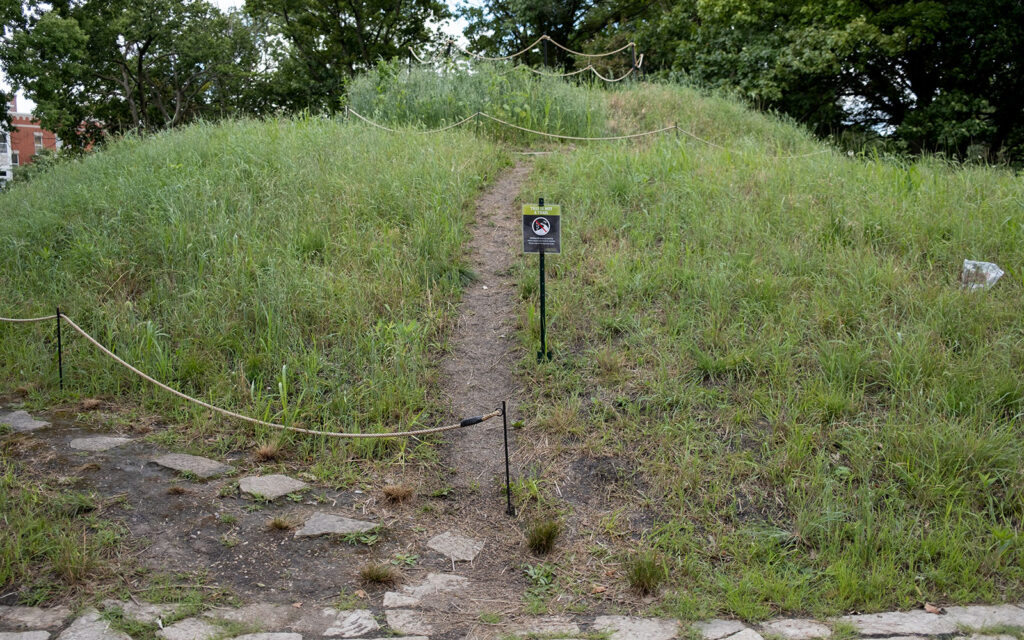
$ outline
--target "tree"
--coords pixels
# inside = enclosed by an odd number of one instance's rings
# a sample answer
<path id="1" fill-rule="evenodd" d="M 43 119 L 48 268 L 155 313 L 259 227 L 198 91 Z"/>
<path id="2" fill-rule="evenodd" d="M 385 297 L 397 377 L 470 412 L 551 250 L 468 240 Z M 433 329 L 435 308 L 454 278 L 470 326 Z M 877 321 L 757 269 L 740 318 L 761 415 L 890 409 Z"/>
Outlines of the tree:
<path id="1" fill-rule="evenodd" d="M 203 0 L 68 0 L 29 5 L 23 15 L 26 27 L 7 36 L 0 52 L 0 60 L 13 85 L 24 88 L 27 96 L 36 102 L 36 116 L 44 127 L 55 131 L 66 144 L 78 148 L 98 140 L 104 133 L 131 130 L 151 131 L 180 125 L 200 117 L 217 117 L 235 112 L 238 101 L 247 94 L 259 53 L 250 30 L 237 16 L 224 14 Z"/>
<path id="2" fill-rule="evenodd" d="M 369 68 L 379 60 L 407 56 L 408 47 L 416 47 L 432 39 L 427 25 L 441 21 L 450 15 L 445 3 L 439 0 L 247 0 L 246 10 L 253 18 L 263 21 L 269 33 L 275 34 L 279 41 L 271 40 L 270 56 L 276 61 L 275 75 L 266 89 L 272 94 L 268 101 L 286 107 L 332 112 L 342 105 L 347 79 L 358 71 Z"/>

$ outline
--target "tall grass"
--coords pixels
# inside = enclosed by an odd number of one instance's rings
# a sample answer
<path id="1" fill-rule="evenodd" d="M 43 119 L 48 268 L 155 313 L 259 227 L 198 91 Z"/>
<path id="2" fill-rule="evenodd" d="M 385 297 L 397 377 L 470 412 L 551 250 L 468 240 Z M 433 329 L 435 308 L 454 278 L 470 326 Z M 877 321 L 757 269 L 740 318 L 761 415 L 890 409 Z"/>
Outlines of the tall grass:
<path id="1" fill-rule="evenodd" d="M 381 62 L 376 69 L 355 79 L 350 86 L 348 97 L 350 106 L 360 113 L 384 124 L 436 129 L 454 123 L 479 111 L 530 129 L 573 136 L 599 136 L 605 133 L 606 108 L 603 94 L 584 85 L 555 78 L 538 76 L 525 69 L 503 64 L 477 63 L 471 67 L 453 66 L 438 68 L 419 66 L 408 68 L 396 62 Z M 482 119 L 466 126 L 501 140 L 517 142 L 536 141 L 536 137 Z"/>
<path id="2" fill-rule="evenodd" d="M 498 149 L 464 131 L 436 137 L 399 137 L 358 125 L 311 118 L 202 124 L 144 139 L 129 138 L 0 195 L 0 282 L 4 315 L 23 316 L 50 312 L 56 305 L 116 352 L 154 376 L 206 400 L 264 418 L 317 429 L 364 431 L 399 429 L 430 421 L 430 412 L 440 406 L 432 392 L 433 357 L 443 343 L 453 305 L 468 274 L 462 249 L 476 191 L 504 163 Z M 129 393 L 163 410 L 187 408 L 126 373 L 81 340 L 71 336 L 65 343 L 65 373 L 70 390 L 81 395 Z M 0 325 L 0 379 L 6 387 L 44 381 L 46 394 L 54 391 L 53 326 Z M 232 429 L 214 429 L 223 449 L 267 436 L 232 422 Z M 382 455 L 389 444 L 367 441 L 349 445 L 331 444 L 338 458 Z M 300 453 L 311 457 L 323 443 L 304 437 Z M 211 419 L 204 413 L 179 413 L 201 426 Z"/>
<path id="3" fill-rule="evenodd" d="M 818 614 L 912 606 L 922 601 L 963 602 L 1020 598 L 1024 591 L 1024 455 L 1020 446 L 1024 423 L 1024 219 L 1024 183 L 1007 171 L 829 154 L 781 162 L 770 156 L 818 150 L 807 134 L 789 125 L 683 89 L 663 88 L 611 94 L 613 122 L 640 123 L 671 118 L 728 151 L 683 137 L 652 140 L 639 145 L 592 146 L 539 159 L 528 193 L 563 206 L 563 254 L 550 260 L 548 319 L 556 360 L 533 371 L 534 422 L 575 442 L 566 455 L 589 450 L 633 459 L 653 486 L 641 507 L 658 515 L 645 537 L 670 563 L 667 612 L 689 618 L 726 614 L 756 619 L 780 613 Z M 962 291 L 957 279 L 964 258 L 996 261 L 1008 274 L 994 289 L 978 292 Z M 536 351 L 536 265 L 525 259 L 519 266 L 524 344 Z"/>

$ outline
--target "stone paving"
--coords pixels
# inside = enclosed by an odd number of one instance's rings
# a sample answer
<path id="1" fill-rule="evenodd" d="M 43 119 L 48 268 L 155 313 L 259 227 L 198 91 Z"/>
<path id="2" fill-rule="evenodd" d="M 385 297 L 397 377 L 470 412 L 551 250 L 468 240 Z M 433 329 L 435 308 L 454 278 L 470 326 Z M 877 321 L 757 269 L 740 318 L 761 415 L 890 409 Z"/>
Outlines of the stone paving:
<path id="1" fill-rule="evenodd" d="M 678 640 L 697 637 L 706 640 L 812 640 L 830 638 L 836 624 L 872 640 L 1014 640 L 1024 632 L 1024 606 L 1011 604 L 988 606 L 950 606 L 941 615 L 920 610 L 842 616 L 831 620 L 778 619 L 750 625 L 734 620 L 710 620 L 686 625 L 672 619 L 611 615 L 577 615 L 523 616 L 482 626 L 473 613 L 453 614 L 475 592 L 472 581 L 454 573 L 434 573 L 382 595 L 381 606 L 344 610 L 255 602 L 235 609 L 213 608 L 199 616 L 179 619 L 176 605 L 105 600 L 98 609 L 87 609 L 76 614 L 66 607 L 0 606 L 0 640 L 133 640 L 108 620 L 122 617 L 158 627 L 155 635 L 162 640 L 310 640 L 314 638 L 376 640 L 399 637 L 409 640 L 466 640 L 526 637 L 580 639 L 598 634 L 611 640 Z M 294 536 L 344 535 L 372 531 L 379 525 L 317 510 Z M 240 491 L 269 501 L 307 488 L 307 484 L 283 475 L 249 476 L 239 480 Z M 205 479 L 233 472 L 233 467 L 208 458 L 174 453 L 152 459 L 161 466 Z M 485 546 L 485 542 L 448 531 L 430 539 L 426 545 L 454 561 L 472 562 Z M 103 437 L 75 438 L 68 445 L 77 451 L 99 452 L 130 443 L 131 438 Z M 29 431 L 49 425 L 22 411 L 0 414 L 0 422 L 17 431 Z M 1015 631 L 1017 635 L 983 635 L 988 630 Z"/>

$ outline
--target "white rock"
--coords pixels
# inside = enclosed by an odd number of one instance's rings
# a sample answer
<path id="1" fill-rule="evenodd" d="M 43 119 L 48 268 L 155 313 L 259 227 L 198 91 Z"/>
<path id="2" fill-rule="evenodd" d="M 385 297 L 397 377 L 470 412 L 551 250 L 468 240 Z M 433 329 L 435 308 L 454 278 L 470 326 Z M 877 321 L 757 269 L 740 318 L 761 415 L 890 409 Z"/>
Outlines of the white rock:
<path id="1" fill-rule="evenodd" d="M 156 464 L 180 472 L 190 473 L 200 478 L 206 479 L 232 471 L 232 467 L 210 459 L 194 455 L 175 453 L 177 454 L 169 454 L 153 459 Z"/>
<path id="2" fill-rule="evenodd" d="M 299 616 L 301 612 L 288 605 L 260 602 L 256 602 L 237 609 L 214 609 L 204 613 L 205 617 L 251 625 L 257 625 L 263 628 L 285 628 L 292 619 Z"/>
<path id="3" fill-rule="evenodd" d="M 752 629 L 747 628 L 729 637 L 728 640 L 763 640 L 763 637 L 759 633 Z"/>
<path id="4" fill-rule="evenodd" d="M 484 542 L 470 538 L 449 531 L 431 538 L 427 543 L 428 547 L 456 561 L 472 561 L 484 547 Z"/>
<path id="5" fill-rule="evenodd" d="M 566 616 L 542 616 L 516 622 L 507 626 L 507 633 L 520 636 L 531 635 L 551 637 L 581 636 L 579 625 Z"/>
<path id="6" fill-rule="evenodd" d="M 920 610 L 904 612 L 893 612 L 844 616 L 837 620 L 853 625 L 862 635 L 888 636 L 903 635 L 939 635 L 956 633 L 958 626 L 953 616 L 933 614 Z"/>
<path id="7" fill-rule="evenodd" d="M 434 632 L 434 627 L 427 616 L 421 612 L 407 609 L 388 609 L 386 613 L 387 622 L 392 631 L 402 634 L 411 634 L 428 635 Z"/>
<path id="8" fill-rule="evenodd" d="M 78 438 L 70 440 L 70 447 L 76 450 L 92 452 L 102 452 L 128 443 L 132 441 L 130 438 L 106 436 L 96 436 L 98 437 Z"/>
<path id="9" fill-rule="evenodd" d="M 946 608 L 946 614 L 940 617 L 948 618 L 961 626 L 979 630 L 989 627 L 1005 625 L 1007 626 L 1024 627 L 1024 609 L 1013 605 L 998 605 L 994 606 L 954 606 Z"/>
<path id="10" fill-rule="evenodd" d="M 672 640 L 677 638 L 679 627 L 677 620 L 645 618 L 622 616 L 600 616 L 595 619 L 594 626 L 596 630 L 610 632 L 610 640 Z M 745 638 L 741 640 L 749 640 Z"/>
<path id="11" fill-rule="evenodd" d="M 383 605 L 386 608 L 396 608 L 415 607 L 420 605 L 420 598 L 396 592 L 389 591 L 384 594 Z"/>
<path id="12" fill-rule="evenodd" d="M 324 636 L 333 637 L 351 638 L 361 636 L 381 629 L 370 610 L 341 611 L 332 625 L 324 632 Z"/>
<path id="13" fill-rule="evenodd" d="M 71 616 L 71 610 L 63 606 L 45 609 L 38 607 L 12 606 L 0 606 L 0 624 L 6 627 L 40 629 L 59 627 Z"/>
<path id="14" fill-rule="evenodd" d="M 22 632 L 0 632 L 0 640 L 49 640 L 50 633 L 46 631 L 26 631 Z"/>
<path id="15" fill-rule="evenodd" d="M 245 634 L 240 636 L 236 636 L 233 640 L 303 640 L 302 635 L 297 633 L 287 633 L 280 632 L 276 633 L 261 633 Z"/>
<path id="16" fill-rule="evenodd" d="M 345 535 L 347 534 L 368 532 L 378 527 L 377 523 L 362 521 L 320 512 L 316 512 L 308 518 L 303 527 L 295 532 L 295 537 L 310 537 L 331 534 Z"/>
<path id="17" fill-rule="evenodd" d="M 811 640 L 815 638 L 829 638 L 832 630 L 827 626 L 814 620 L 806 619 L 776 619 L 762 624 L 762 631 L 771 634 L 783 637 L 787 640 Z"/>
<path id="18" fill-rule="evenodd" d="M 16 432 L 30 432 L 50 425 L 50 423 L 36 419 L 26 412 L 22 410 L 0 413 L 0 425 L 6 425 Z"/>
<path id="19" fill-rule="evenodd" d="M 242 492 L 268 500 L 274 500 L 285 495 L 302 491 L 308 487 L 308 483 L 279 474 L 263 476 L 249 476 L 239 479 L 239 487 Z"/>
<path id="20" fill-rule="evenodd" d="M 166 627 L 156 632 L 156 635 L 167 640 L 208 640 L 220 634 L 220 629 L 216 626 L 198 618 L 187 618 Z"/>
<path id="21" fill-rule="evenodd" d="M 177 609 L 177 605 L 164 604 L 160 605 L 156 604 L 144 603 L 137 604 L 129 601 L 120 601 L 110 599 L 102 601 L 102 605 L 105 612 L 111 609 L 120 609 L 127 618 L 148 624 L 153 624 L 159 619 L 163 619 L 174 613 Z"/>
<path id="22" fill-rule="evenodd" d="M 720 619 L 713 619 L 707 621 L 695 623 L 693 627 L 699 631 L 705 640 L 719 640 L 748 628 L 739 621 Z"/>
<path id="23" fill-rule="evenodd" d="M 109 622 L 100 618 L 100 614 L 94 609 L 89 609 L 58 636 L 58 640 L 131 640 L 126 634 L 111 629 Z"/>

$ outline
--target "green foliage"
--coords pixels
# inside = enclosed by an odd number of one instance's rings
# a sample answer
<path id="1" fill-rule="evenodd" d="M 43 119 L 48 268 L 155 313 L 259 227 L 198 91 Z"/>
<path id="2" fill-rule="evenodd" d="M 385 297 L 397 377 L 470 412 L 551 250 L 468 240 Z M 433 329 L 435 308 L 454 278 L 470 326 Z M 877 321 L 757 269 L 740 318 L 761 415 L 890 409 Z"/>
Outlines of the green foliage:
<path id="1" fill-rule="evenodd" d="M 263 418 L 332 431 L 380 431 L 435 424 L 430 413 L 436 406 L 430 383 L 436 348 L 463 283 L 465 228 L 478 187 L 505 162 L 495 148 L 465 132 L 411 139 L 318 118 L 200 124 L 142 139 L 130 136 L 0 194 L 0 288 L 8 293 L 5 307 L 29 313 L 59 305 L 85 329 L 145 371 L 207 401 Z M 83 341 L 70 336 L 64 344 L 65 375 L 82 395 L 124 393 L 209 435 L 214 451 L 247 448 L 251 442 L 269 440 L 269 431 L 224 424 L 133 377 Z M 50 328 L 0 325 L 0 377 L 10 389 L 30 381 L 55 381 Z M 318 461 L 309 471 L 329 479 L 340 473 L 345 460 L 412 454 L 410 443 L 389 440 L 329 441 L 304 436 L 286 442 L 289 455 Z M 314 231 L 322 237 L 315 260 L 299 249 Z"/>
<path id="2" fill-rule="evenodd" d="M 357 112 L 386 124 L 430 128 L 438 128 L 461 120 L 479 111 L 526 128 L 566 135 L 585 136 L 603 135 L 605 129 L 606 111 L 603 96 L 599 93 L 560 79 L 541 77 L 510 65 L 476 64 L 471 67 L 451 66 L 437 70 L 420 66 L 408 69 L 397 61 L 380 63 L 374 70 L 355 79 L 349 89 L 349 103 Z M 516 131 L 485 119 L 466 126 L 500 139 L 512 141 L 537 140 L 536 136 Z"/>
<path id="3" fill-rule="evenodd" d="M 627 579 L 632 589 L 642 596 L 646 596 L 657 592 L 659 586 L 667 576 L 667 572 L 663 563 L 656 553 L 648 551 L 631 557 L 627 564 Z"/>
<path id="4" fill-rule="evenodd" d="M 655 521 L 645 539 L 670 569 L 664 591 L 667 610 L 688 618 L 733 615 L 753 619 L 782 614 L 819 615 L 909 607 L 923 599 L 951 602 L 1014 600 L 1024 595 L 1024 542 L 1015 525 L 1024 515 L 1024 460 L 1018 442 L 1024 423 L 1024 295 L 1024 226 L 1017 221 L 1024 183 L 1004 169 L 953 166 L 931 158 L 912 163 L 883 156 L 851 157 L 833 151 L 784 161 L 772 158 L 823 150 L 800 128 L 746 111 L 734 101 L 701 98 L 696 91 L 665 86 L 610 93 L 611 119 L 630 127 L 673 120 L 727 151 L 682 136 L 653 139 L 641 145 L 594 145 L 539 158 L 525 193 L 540 193 L 563 209 L 563 253 L 549 262 L 547 313 L 555 361 L 541 366 L 523 357 L 535 394 L 527 425 L 547 425 L 576 450 L 628 458 L 651 501 L 641 506 L 624 504 L 617 532 L 649 508 Z M 515 270 L 523 295 L 520 336 L 525 355 L 536 351 L 535 324 L 526 321 L 536 303 L 536 261 L 523 258 Z M 970 293 L 958 285 L 961 263 L 967 257 L 997 262 L 1008 274 L 991 290 Z M 578 399 L 571 421 L 550 398 Z"/>

